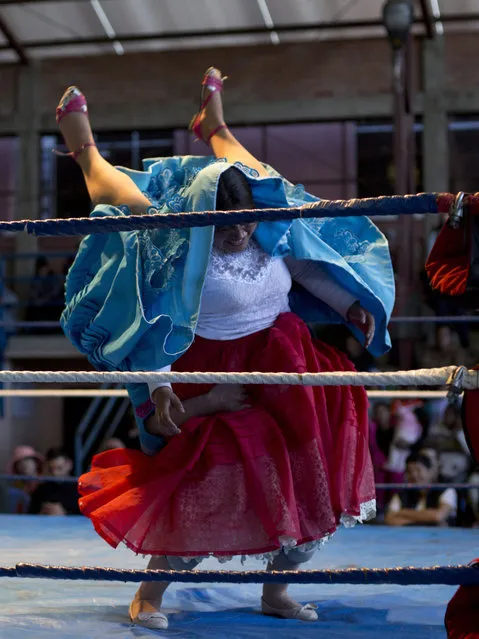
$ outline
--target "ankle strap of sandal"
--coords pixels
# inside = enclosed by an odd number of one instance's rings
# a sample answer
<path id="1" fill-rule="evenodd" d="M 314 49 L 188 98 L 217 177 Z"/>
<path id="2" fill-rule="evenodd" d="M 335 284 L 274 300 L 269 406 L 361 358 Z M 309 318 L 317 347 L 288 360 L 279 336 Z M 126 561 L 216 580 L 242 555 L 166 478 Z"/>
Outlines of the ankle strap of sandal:
<path id="1" fill-rule="evenodd" d="M 73 151 L 69 152 L 62 152 L 52 148 L 52 152 L 56 155 L 64 157 L 70 157 L 76 161 L 79 155 L 87 148 L 92 147 L 96 147 L 96 142 L 88 142 L 83 144 L 77 149 Z"/>

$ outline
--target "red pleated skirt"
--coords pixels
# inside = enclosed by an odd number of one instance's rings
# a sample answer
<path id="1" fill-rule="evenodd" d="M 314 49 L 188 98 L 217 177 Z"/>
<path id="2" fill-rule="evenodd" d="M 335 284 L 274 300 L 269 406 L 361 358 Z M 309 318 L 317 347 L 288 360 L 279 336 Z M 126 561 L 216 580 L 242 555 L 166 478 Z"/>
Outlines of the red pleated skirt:
<path id="1" fill-rule="evenodd" d="M 238 412 L 227 412 L 191 419 L 183 425 L 181 434 L 174 437 L 154 457 L 129 449 L 109 450 L 94 457 L 91 470 L 80 479 L 81 512 L 91 519 L 97 532 L 114 548 L 122 542 L 137 553 L 186 556 L 264 554 L 290 544 L 301 544 L 322 539 L 334 532 L 344 515 L 360 517 L 362 504 L 371 503 L 375 496 L 373 471 L 368 448 L 367 395 L 362 387 L 314 387 L 271 385 L 254 385 L 247 388 L 252 407 Z M 350 371 L 355 369 L 345 355 L 332 347 L 313 340 L 306 325 L 293 313 L 280 316 L 272 328 L 233 341 L 215 341 L 198 338 L 174 366 L 177 371 L 224 371 L 305 372 Z M 175 390 L 182 400 L 206 393 L 212 386 L 177 384 Z"/>

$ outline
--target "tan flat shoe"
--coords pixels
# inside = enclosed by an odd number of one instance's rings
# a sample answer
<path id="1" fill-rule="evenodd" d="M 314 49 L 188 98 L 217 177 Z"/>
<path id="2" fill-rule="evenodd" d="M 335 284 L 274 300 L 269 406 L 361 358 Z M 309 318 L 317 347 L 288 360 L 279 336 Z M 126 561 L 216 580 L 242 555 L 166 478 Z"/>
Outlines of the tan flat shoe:
<path id="1" fill-rule="evenodd" d="M 317 621 L 319 617 L 316 611 L 316 606 L 313 604 L 307 604 L 303 606 L 299 605 L 291 608 L 285 608 L 281 609 L 275 608 L 266 603 L 263 597 L 261 601 L 262 605 L 262 614 L 270 616 L 275 616 L 287 619 L 295 619 L 303 621 L 312 622 Z"/>
<path id="2" fill-rule="evenodd" d="M 168 627 L 168 618 L 156 608 L 153 602 L 145 599 L 139 599 L 136 593 L 129 609 L 129 614 L 131 622 L 137 625 L 151 629 L 166 630 Z"/>

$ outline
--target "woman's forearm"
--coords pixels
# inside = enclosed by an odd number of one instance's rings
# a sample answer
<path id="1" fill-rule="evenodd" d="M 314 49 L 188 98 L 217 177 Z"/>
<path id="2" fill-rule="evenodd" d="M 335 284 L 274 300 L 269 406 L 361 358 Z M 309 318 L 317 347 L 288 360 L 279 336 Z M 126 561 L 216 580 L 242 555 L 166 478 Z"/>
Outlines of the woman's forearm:
<path id="1" fill-rule="evenodd" d="M 212 414 L 215 410 L 208 394 L 206 394 L 183 401 L 184 414 L 172 408 L 171 412 L 171 416 L 174 422 L 179 426 L 183 424 L 188 420 L 192 418 Z"/>
<path id="2" fill-rule="evenodd" d="M 148 417 L 144 422 L 146 431 L 151 434 L 156 434 L 168 437 L 179 434 L 181 426 L 187 421 L 192 418 L 210 415 L 221 412 L 239 411 L 251 407 L 245 389 L 240 385 L 220 385 L 213 387 L 208 393 L 186 400 L 182 403 L 170 387 L 163 386 L 155 389 L 152 395 L 152 399 L 156 406 L 155 414 Z"/>
<path id="3" fill-rule="evenodd" d="M 392 512 L 387 514 L 385 520 L 386 524 L 391 525 L 405 525 L 411 523 L 417 523 L 418 520 L 417 517 L 419 511 L 412 509 L 402 509 L 396 512 Z"/>
<path id="4" fill-rule="evenodd" d="M 347 321 L 349 308 L 357 301 L 357 297 L 338 284 L 326 271 L 322 266 L 311 260 L 300 260 L 287 256 L 284 260 L 288 268 L 293 279 L 314 296 L 324 302 L 344 318 Z"/>
<path id="5" fill-rule="evenodd" d="M 450 514 L 451 510 L 447 507 L 433 508 L 429 508 L 418 512 L 417 522 L 427 524 L 440 524 L 445 522 Z"/>
<path id="6" fill-rule="evenodd" d="M 398 512 L 391 512 L 387 513 L 385 517 L 385 521 L 386 525 L 395 526 L 403 526 L 412 523 L 410 518 L 406 515 L 404 515 L 404 511 L 400 511 Z"/>
<path id="7" fill-rule="evenodd" d="M 420 524 L 435 524 L 440 523 L 447 518 L 447 513 L 441 508 L 429 508 L 424 510 L 404 509 L 400 511 L 401 516 L 413 523 Z"/>

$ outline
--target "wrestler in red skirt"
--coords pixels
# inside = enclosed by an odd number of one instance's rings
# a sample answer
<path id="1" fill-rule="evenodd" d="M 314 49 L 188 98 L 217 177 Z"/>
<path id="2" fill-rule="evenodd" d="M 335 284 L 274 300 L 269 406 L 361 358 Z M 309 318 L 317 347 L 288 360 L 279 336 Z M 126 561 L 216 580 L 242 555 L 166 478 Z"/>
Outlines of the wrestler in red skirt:
<path id="1" fill-rule="evenodd" d="M 261 554 L 292 544 L 300 545 L 325 538 L 335 531 L 342 519 L 346 523 L 371 517 L 374 512 L 374 477 L 368 449 L 367 397 L 363 388 L 343 386 L 312 387 L 272 385 L 260 385 L 247 387 L 251 408 L 190 419 L 159 453 L 153 456 L 126 449 L 109 450 L 95 457 L 90 471 L 81 477 L 81 511 L 91 519 L 97 532 L 113 547 L 123 542 L 136 553 L 185 556 Z M 307 372 L 352 371 L 354 367 L 343 354 L 330 346 L 313 340 L 306 325 L 291 312 L 280 316 L 273 327 L 236 340 L 216 341 L 199 338 L 174 366 L 177 371 L 236 371 Z M 174 389 L 182 400 L 207 393 L 211 386 L 177 384 Z"/>
<path id="2" fill-rule="evenodd" d="M 456 593 L 448 605 L 445 618 L 445 622 L 448 639 L 479 639 L 479 586 L 461 586 Z M 470 565 L 479 568 L 479 559 L 475 559 Z"/>

